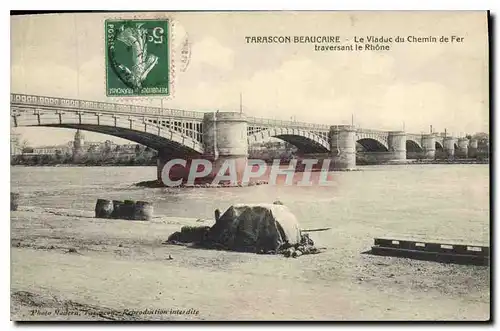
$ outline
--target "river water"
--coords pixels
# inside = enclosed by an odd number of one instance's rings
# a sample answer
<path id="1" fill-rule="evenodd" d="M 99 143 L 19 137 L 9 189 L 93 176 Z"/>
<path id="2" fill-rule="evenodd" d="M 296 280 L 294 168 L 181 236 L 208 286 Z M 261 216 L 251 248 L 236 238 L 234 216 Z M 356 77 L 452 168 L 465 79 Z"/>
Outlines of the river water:
<path id="1" fill-rule="evenodd" d="M 242 188 L 140 188 L 132 185 L 137 182 L 154 179 L 156 175 L 156 167 L 11 167 L 11 191 L 21 193 L 20 205 L 64 209 L 93 210 L 97 198 L 122 200 L 127 199 L 153 202 L 156 215 L 202 218 L 213 218 L 214 209 L 218 208 L 222 211 L 234 203 L 249 203 L 281 201 L 294 212 L 303 228 L 318 227 L 329 227 L 346 239 L 367 239 L 376 236 L 406 236 L 427 239 L 448 239 L 487 244 L 489 240 L 489 165 L 388 165 L 359 167 L 360 171 L 332 173 L 330 186 L 299 186 L 265 185 Z"/>

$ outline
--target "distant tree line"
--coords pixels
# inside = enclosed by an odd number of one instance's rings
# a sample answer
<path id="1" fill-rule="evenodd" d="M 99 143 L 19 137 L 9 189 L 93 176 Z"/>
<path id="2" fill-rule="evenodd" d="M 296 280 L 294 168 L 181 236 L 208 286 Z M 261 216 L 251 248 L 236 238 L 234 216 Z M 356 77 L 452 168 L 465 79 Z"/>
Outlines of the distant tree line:
<path id="1" fill-rule="evenodd" d="M 490 148 L 490 143 L 489 134 L 482 132 L 480 132 L 473 135 L 466 135 L 466 138 L 470 139 L 474 139 L 478 140 L 478 146 L 477 151 L 478 155 L 487 156 L 485 157 L 489 156 Z"/>
<path id="2" fill-rule="evenodd" d="M 134 155 L 115 153 L 111 149 L 106 148 L 101 152 L 88 152 L 77 155 L 56 151 L 55 154 L 30 155 L 25 154 L 15 155 L 11 156 L 11 165 L 39 166 L 50 165 L 73 165 L 96 166 L 102 166 L 123 165 L 125 166 L 140 165 L 146 166 L 151 165 L 156 165 L 157 156 L 157 152 L 146 147 L 143 151 L 138 144 Z"/>
<path id="3" fill-rule="evenodd" d="M 259 159 L 264 161 L 267 163 L 273 163 L 274 160 L 278 159 L 282 162 L 288 162 L 292 159 L 296 157 L 297 148 L 291 144 L 287 142 L 284 143 L 284 146 L 279 142 L 268 141 L 260 145 L 264 148 L 260 149 L 257 149 L 253 146 L 249 146 L 248 154 L 250 159 Z"/>

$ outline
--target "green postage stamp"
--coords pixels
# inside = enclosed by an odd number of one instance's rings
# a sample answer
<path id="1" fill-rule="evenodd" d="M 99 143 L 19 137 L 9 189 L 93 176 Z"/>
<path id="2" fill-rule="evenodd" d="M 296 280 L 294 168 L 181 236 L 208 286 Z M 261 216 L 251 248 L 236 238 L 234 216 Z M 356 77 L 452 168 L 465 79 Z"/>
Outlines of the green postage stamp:
<path id="1" fill-rule="evenodd" d="M 108 97 L 137 96 L 150 96 L 157 95 L 166 96 L 170 95 L 171 84 L 170 65 L 170 28 L 168 19 L 124 19 L 120 20 L 105 20 L 105 43 L 106 93 Z"/>

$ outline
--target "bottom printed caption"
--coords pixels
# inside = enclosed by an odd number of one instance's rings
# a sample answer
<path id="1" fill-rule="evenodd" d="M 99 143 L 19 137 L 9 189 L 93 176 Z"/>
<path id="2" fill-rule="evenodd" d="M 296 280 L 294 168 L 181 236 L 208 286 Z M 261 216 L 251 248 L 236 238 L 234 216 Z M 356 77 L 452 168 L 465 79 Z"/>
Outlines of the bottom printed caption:
<path id="1" fill-rule="evenodd" d="M 110 313 L 108 310 L 99 310 L 85 311 L 74 309 L 33 309 L 29 311 L 31 316 L 98 316 Z M 132 316 L 159 315 L 199 315 L 199 310 L 191 308 L 189 309 L 158 309 L 142 309 L 138 310 L 126 309 L 118 311 L 114 311 L 115 314 L 118 313 L 125 315 Z"/>

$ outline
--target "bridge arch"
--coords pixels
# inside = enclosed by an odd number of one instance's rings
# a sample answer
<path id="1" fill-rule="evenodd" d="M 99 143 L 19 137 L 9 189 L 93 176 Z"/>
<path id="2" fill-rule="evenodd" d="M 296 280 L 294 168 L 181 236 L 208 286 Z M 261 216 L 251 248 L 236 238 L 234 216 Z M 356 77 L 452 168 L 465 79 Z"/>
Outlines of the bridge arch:
<path id="1" fill-rule="evenodd" d="M 422 146 L 416 141 L 412 139 L 407 139 L 406 142 L 406 148 L 407 152 L 422 152 L 423 150 Z"/>
<path id="2" fill-rule="evenodd" d="M 388 137 L 374 132 L 357 131 L 356 136 L 356 142 L 360 144 L 367 152 L 385 152 L 389 151 L 387 138 Z"/>
<path id="3" fill-rule="evenodd" d="M 438 150 L 438 149 L 441 150 L 443 149 L 443 145 L 440 141 L 436 141 L 435 144 L 435 149 Z"/>
<path id="4" fill-rule="evenodd" d="M 387 145 L 382 142 L 379 140 L 373 138 L 369 138 L 367 137 L 365 138 L 357 139 L 356 143 L 358 143 L 363 147 L 366 152 L 387 152 L 388 150 Z"/>
<path id="5" fill-rule="evenodd" d="M 307 153 L 326 153 L 330 151 L 330 146 L 327 140 L 320 136 L 312 132 L 306 130 L 295 128 L 268 128 L 248 135 L 248 144 L 250 145 L 257 142 L 265 141 L 272 137 L 281 139 L 295 146 L 299 151 Z"/>
<path id="6" fill-rule="evenodd" d="M 54 112 L 45 112 L 39 115 L 29 112 L 20 112 L 22 113 L 12 114 L 12 126 L 19 127 L 49 127 L 79 129 L 89 131 L 105 134 L 129 140 L 149 147 L 158 151 L 163 150 L 171 150 L 177 155 L 198 155 L 203 153 L 203 147 L 202 143 L 193 137 L 193 133 L 184 134 L 174 129 L 159 125 L 138 117 L 134 118 L 129 116 L 116 116 L 109 114 L 83 114 L 71 113 L 58 114 Z"/>

